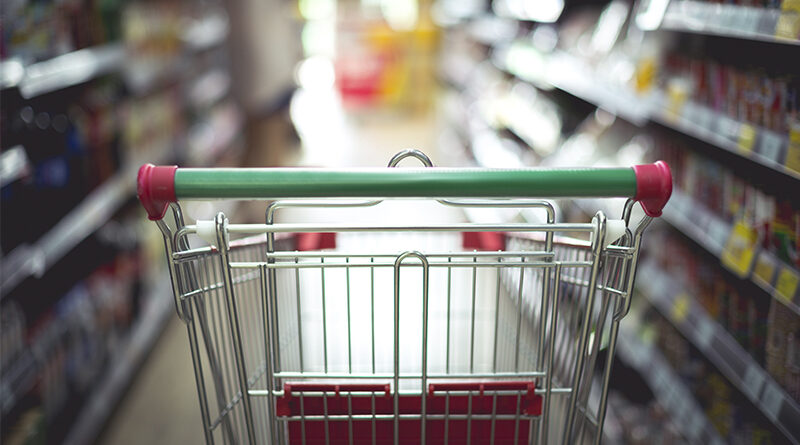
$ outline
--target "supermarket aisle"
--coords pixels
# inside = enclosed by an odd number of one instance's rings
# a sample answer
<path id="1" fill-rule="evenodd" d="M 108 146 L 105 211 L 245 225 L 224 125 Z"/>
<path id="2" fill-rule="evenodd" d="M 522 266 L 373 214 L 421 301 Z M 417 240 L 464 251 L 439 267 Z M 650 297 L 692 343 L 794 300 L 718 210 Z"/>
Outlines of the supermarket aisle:
<path id="1" fill-rule="evenodd" d="M 199 443 L 203 441 L 202 429 L 187 335 L 183 324 L 174 315 L 170 320 L 162 336 L 156 345 L 108 424 L 98 443 L 103 444 L 180 444 Z"/>
<path id="2" fill-rule="evenodd" d="M 382 112 L 367 114 L 345 112 L 332 92 L 307 93 L 300 90 L 293 101 L 292 114 L 302 139 L 301 149 L 295 147 L 296 142 L 280 123 L 273 119 L 258 126 L 255 131 L 259 140 L 246 156 L 249 166 L 284 165 L 329 166 L 385 166 L 395 153 L 409 147 L 423 149 L 436 163 L 440 156 L 436 149 L 437 122 L 435 110 L 421 114 L 394 112 Z M 203 442 L 202 429 L 187 335 L 183 324 L 173 315 L 164 333 L 128 391 L 99 440 L 99 444 L 170 444 Z M 248 203 L 238 209 L 243 219 L 263 218 L 264 205 L 259 203 Z M 391 211 L 401 213 L 407 211 L 401 205 Z M 374 218 L 385 218 L 385 214 L 373 215 Z M 408 160 L 409 165 L 415 165 L 416 161 Z"/>

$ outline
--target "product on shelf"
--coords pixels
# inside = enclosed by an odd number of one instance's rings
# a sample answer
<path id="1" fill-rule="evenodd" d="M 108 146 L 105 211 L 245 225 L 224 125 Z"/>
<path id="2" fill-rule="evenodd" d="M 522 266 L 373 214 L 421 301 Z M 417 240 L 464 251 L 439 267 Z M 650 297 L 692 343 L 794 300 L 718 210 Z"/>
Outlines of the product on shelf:
<path id="1" fill-rule="evenodd" d="M 123 2 L 119 0 L 95 1 L 71 1 L 44 0 L 40 1 L 11 1 L 4 3 L 2 19 L 2 40 L 0 44 L 0 58 L 20 57 L 26 64 L 47 59 L 72 51 L 116 41 L 120 38 L 120 10 Z"/>
<path id="2" fill-rule="evenodd" d="M 100 229 L 95 237 L 97 241 L 105 244 L 111 253 L 111 260 L 103 263 L 85 276 L 74 277 L 77 282 L 47 307 L 20 303 L 12 297 L 2 302 L 3 325 L 0 334 L 3 351 L 1 373 L 9 393 L 4 389 L 2 411 L 2 443 L 32 443 L 25 440 L 45 439 L 48 443 L 57 441 L 58 433 L 73 422 L 78 410 L 66 410 L 77 406 L 92 392 L 111 361 L 124 359 L 114 355 L 120 351 L 129 330 L 138 316 L 141 303 L 143 254 L 135 227 L 137 219 L 125 219 L 122 223 L 110 222 Z M 72 261 L 90 261 L 80 257 L 91 254 L 87 249 L 80 249 Z M 29 423 L 36 416 L 43 416 L 43 424 L 33 429 Z"/>
<path id="3" fill-rule="evenodd" d="M 113 175 L 120 166 L 120 155 L 118 143 L 117 107 L 122 95 L 122 88 L 117 79 L 97 79 L 96 81 L 28 100 L 10 97 L 3 104 L 3 151 L 11 144 L 24 148 L 29 166 L 24 174 L 2 187 L 3 206 L 0 244 L 6 254 L 20 243 L 34 241 L 80 201 L 90 191 Z"/>
<path id="4" fill-rule="evenodd" d="M 673 138 L 657 138 L 654 157 L 666 160 L 672 166 L 675 189 L 731 225 L 740 222 L 757 231 L 762 247 L 789 265 L 800 268 L 800 202 L 790 196 L 774 196 L 715 161 L 691 150 L 686 143 Z"/>
<path id="5" fill-rule="evenodd" d="M 184 132 L 183 106 L 180 91 L 174 88 L 168 88 L 157 93 L 143 97 L 134 97 L 128 100 L 120 109 L 120 120 L 124 123 L 121 129 L 122 142 L 127 154 L 127 162 L 143 162 L 145 157 L 152 157 L 174 152 L 178 146 L 179 138 Z"/>
<path id="6" fill-rule="evenodd" d="M 164 70 L 175 67 L 177 57 L 183 49 L 182 32 L 184 31 L 185 13 L 180 2 L 161 2 L 157 3 L 135 2 L 126 6 L 121 18 L 124 40 L 128 56 L 135 61 L 135 65 L 130 69 L 136 74 L 140 74 L 146 78 L 152 76 L 157 76 Z"/>
<path id="7" fill-rule="evenodd" d="M 153 291 L 153 276 L 164 274 L 162 237 L 147 221 L 135 200 L 135 169 L 143 162 L 186 163 L 187 129 L 206 121 L 208 130 L 196 137 L 207 146 L 197 166 L 205 166 L 225 153 L 239 132 L 242 117 L 231 99 L 227 47 L 228 20 L 221 3 L 174 0 L 151 2 L 40 0 L 4 2 L 0 18 L 0 71 L 6 74 L 18 68 L 19 79 L 5 78 L 0 93 L 0 160 L 4 166 L 0 190 L 0 253 L 4 286 L 0 298 L 0 442 L 7 444 L 60 443 L 90 423 L 106 419 L 85 410 L 89 402 L 109 397 L 104 381 L 135 365 L 145 346 L 164 325 L 141 317 L 140 309 L 163 314 L 165 307 L 152 306 L 142 298 Z"/>
<path id="8" fill-rule="evenodd" d="M 458 120 L 461 127 L 491 129 L 497 142 L 515 131 L 513 122 L 536 122 L 535 111 L 551 90 L 601 107 L 593 117 L 574 104 L 558 112 L 562 123 L 575 114 L 585 118 L 577 128 L 564 130 L 551 153 L 516 157 L 516 163 L 545 166 L 580 163 L 594 166 L 627 164 L 664 159 L 670 164 L 674 176 L 675 206 L 667 211 L 687 211 L 668 220 L 676 229 L 664 230 L 660 239 L 649 239 L 660 248 L 650 250 L 650 257 L 671 281 L 680 283 L 686 295 L 675 295 L 675 301 L 697 301 L 711 317 L 690 343 L 676 328 L 680 323 L 649 308 L 648 324 L 660 350 L 686 384 L 726 443 L 786 443 L 787 418 L 795 416 L 794 405 L 772 384 L 758 395 L 749 394 L 750 375 L 737 379 L 724 360 L 717 360 L 701 342 L 732 338 L 742 347 L 748 366 L 760 367 L 753 381 L 769 374 L 797 402 L 800 362 L 796 280 L 785 280 L 783 292 L 777 276 L 800 277 L 800 202 L 795 192 L 800 146 L 800 78 L 795 68 L 784 61 L 796 59 L 796 47 L 774 43 L 772 35 L 744 36 L 748 30 L 731 27 L 741 39 L 693 34 L 691 27 L 664 26 L 689 32 L 641 32 L 627 4 L 611 1 L 604 8 L 569 6 L 555 25 L 524 23 L 506 40 L 486 41 L 473 37 L 481 45 L 448 44 L 454 53 L 447 53 L 446 80 L 455 85 L 467 116 Z M 745 18 L 780 19 L 798 3 L 777 1 L 745 2 L 733 0 L 706 9 L 733 21 Z M 740 229 L 753 237 L 753 245 L 748 247 L 753 258 L 741 274 L 721 259 L 729 248 L 727 243 Z M 652 431 L 639 401 L 625 439 L 633 443 L 656 443 L 660 433 Z M 483 132 L 466 131 L 475 158 L 507 158 L 503 144 L 483 144 Z M 522 151 L 539 152 L 536 132 L 524 126 L 516 139 Z M 477 76 L 487 57 L 508 76 L 489 83 Z M 538 90 L 533 94 L 512 96 L 512 85 L 523 81 Z M 780 420 L 764 397 L 769 389 L 779 393 Z M 459 37 L 466 25 L 446 34 L 445 42 Z M 662 5 L 676 10 L 691 1 L 675 1 Z M 772 263 L 763 272 L 756 269 L 764 257 Z M 637 440 L 632 433 L 637 422 L 643 425 Z M 777 31 L 774 21 L 763 29 Z M 526 107 L 511 107 L 517 99 Z M 492 150 L 476 149 L 480 145 L 490 146 Z M 686 235 L 704 247 L 688 242 Z"/>
<path id="9" fill-rule="evenodd" d="M 703 408 L 709 421 L 727 443 L 746 444 L 775 444 L 782 443 L 781 435 L 759 411 L 751 405 L 745 396 L 737 390 L 711 365 L 701 355 L 674 327 L 671 323 L 656 312 L 654 308 L 650 307 L 645 310 L 646 329 L 655 335 L 657 345 L 673 369 L 677 372 Z"/>
<path id="10" fill-rule="evenodd" d="M 791 74 L 791 70 L 784 74 L 769 73 L 762 68 L 738 66 L 732 63 L 741 61 L 735 54 L 730 52 L 722 55 L 711 54 L 693 55 L 677 49 L 669 52 L 664 56 L 662 64 L 662 81 L 667 92 L 673 87 L 671 83 L 678 82 L 686 88 L 685 94 L 694 102 L 705 106 L 718 113 L 724 114 L 735 120 L 752 124 L 783 134 L 787 134 L 791 123 L 800 119 L 800 78 Z"/>
<path id="11" fill-rule="evenodd" d="M 382 8 L 378 12 L 372 5 L 351 3 L 341 5 L 337 15 L 337 28 L 335 68 L 337 85 L 345 104 L 357 107 L 391 105 L 404 106 L 414 109 L 423 109 L 430 105 L 434 92 L 435 84 L 432 80 L 434 76 L 436 50 L 439 38 L 438 30 L 433 24 L 427 13 L 423 12 L 417 17 L 402 13 L 399 9 Z"/>
<path id="12" fill-rule="evenodd" d="M 18 305 L 14 302 L 10 302 L 3 306 L 3 310 L 0 313 L 0 369 L 6 369 L 12 361 L 18 357 L 25 347 L 25 332 L 26 328 L 24 316 Z"/>
<path id="13" fill-rule="evenodd" d="M 670 445 L 684 443 L 684 438 L 679 434 L 678 429 L 670 420 L 664 408 L 659 404 L 657 400 L 653 400 L 645 404 L 635 403 L 629 400 L 620 392 L 616 391 L 610 394 L 608 403 L 609 414 L 614 416 L 613 421 L 619 425 L 620 437 L 613 438 L 612 443 L 616 441 L 632 445 L 644 445 L 649 444 Z M 656 442 L 652 441 L 657 438 Z"/>
<path id="14" fill-rule="evenodd" d="M 776 302 L 771 305 L 769 312 L 766 351 L 766 369 L 785 390 L 796 400 L 800 400 L 800 317 L 790 309 Z"/>

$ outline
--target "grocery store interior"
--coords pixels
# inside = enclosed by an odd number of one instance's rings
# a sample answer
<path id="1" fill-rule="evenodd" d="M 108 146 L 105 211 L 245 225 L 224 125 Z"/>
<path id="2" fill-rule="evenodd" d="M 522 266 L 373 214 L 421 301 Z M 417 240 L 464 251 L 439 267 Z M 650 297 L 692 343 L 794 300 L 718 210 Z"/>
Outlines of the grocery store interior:
<path id="1" fill-rule="evenodd" d="M 292 295 L 300 344 L 298 378 L 327 377 L 329 360 L 372 361 L 371 383 L 376 375 L 376 324 L 391 342 L 392 276 L 383 276 L 374 254 L 356 255 L 345 264 L 321 255 L 314 264 L 300 252 L 285 264 L 264 255 L 264 240 L 250 261 L 264 262 L 246 285 L 215 246 L 228 243 L 213 221 L 222 211 L 231 223 L 264 225 L 268 200 L 181 200 L 182 216 L 199 237 L 165 237 L 137 200 L 137 172 L 144 163 L 190 167 L 384 168 L 402 150 L 419 149 L 438 167 L 505 170 L 530 168 L 626 168 L 662 160 L 671 167 L 672 191 L 663 213 L 647 226 L 639 247 L 628 247 L 635 226 L 611 249 L 618 257 L 586 254 L 588 265 L 611 276 L 634 264 L 630 292 L 605 288 L 593 278 L 566 280 L 551 262 L 535 273 L 523 254 L 495 258 L 497 269 L 476 271 L 491 254 L 468 256 L 472 270 L 447 257 L 447 332 L 439 325 L 440 306 L 433 307 L 430 330 L 425 305 L 422 368 L 449 364 L 470 348 L 468 374 L 473 376 L 476 346 L 494 352 L 493 378 L 523 375 L 497 373 L 498 340 L 516 347 L 514 370 L 531 355 L 533 385 L 500 403 L 501 389 L 485 397 L 483 387 L 446 389 L 448 406 L 429 422 L 428 443 L 585 443 L 624 444 L 800 444 L 800 1 L 791 0 L 3 0 L 0 17 L 0 444 L 391 443 L 391 438 L 375 440 L 376 403 L 406 397 L 388 372 L 378 389 L 320 390 L 296 388 L 299 410 L 274 414 L 269 403 L 291 403 L 287 382 L 273 371 L 289 376 L 291 340 L 277 338 L 292 314 L 277 292 Z M 286 210 L 285 217 L 361 225 L 403 224 L 407 221 L 500 227 L 545 226 L 538 209 L 505 205 L 475 207 L 401 201 L 386 209 Z M 551 201 L 556 223 L 575 228 L 623 217 L 626 197 L 559 197 Z M 380 248 L 399 253 L 434 237 L 417 234 L 379 240 L 312 233 L 297 237 L 293 250 Z M 554 348 L 579 350 L 555 368 L 584 378 L 570 391 L 570 378 L 549 380 Z M 400 349 L 419 352 L 421 322 L 403 324 L 417 336 L 395 334 L 395 374 Z M 482 233 L 468 251 L 533 247 L 508 235 L 499 246 Z M 443 263 L 431 254 L 431 305 L 442 301 Z M 576 436 L 546 434 L 571 423 L 564 401 L 577 399 Z M 403 291 L 428 285 L 428 264 L 420 253 L 407 269 L 427 272 Z M 542 401 L 553 416 L 521 412 L 520 399 Z M 567 287 L 598 288 L 582 309 Z M 371 393 L 372 405 L 353 418 L 356 391 Z M 321 310 L 300 299 L 322 291 Z M 451 397 L 469 410 L 449 418 Z M 373 351 L 352 357 L 360 337 Z M 446 335 L 447 352 L 426 345 Z M 499 324 L 505 294 L 511 321 Z M 329 417 L 329 400 L 349 416 Z M 281 265 L 293 269 L 290 281 L 281 282 Z M 428 403 L 445 400 L 430 385 Z M 324 410 L 311 417 L 314 400 L 324 400 Z M 525 272 L 545 284 L 522 285 Z M 419 159 L 405 159 L 398 168 L 419 167 Z M 196 291 L 185 287 L 208 270 Z M 308 332 L 306 325 L 321 318 L 322 327 Z M 557 239 L 555 249 L 580 248 Z M 395 289 L 395 320 L 403 316 Z"/>

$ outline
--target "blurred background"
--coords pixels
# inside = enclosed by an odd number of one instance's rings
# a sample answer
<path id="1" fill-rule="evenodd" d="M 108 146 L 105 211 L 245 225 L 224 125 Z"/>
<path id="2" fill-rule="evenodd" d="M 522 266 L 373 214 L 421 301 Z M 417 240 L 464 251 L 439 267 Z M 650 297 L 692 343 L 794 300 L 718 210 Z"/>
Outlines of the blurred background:
<path id="1" fill-rule="evenodd" d="M 0 8 L 0 278 L 0 441 L 4 444 L 201 443 L 203 434 L 186 331 L 174 311 L 160 233 L 135 200 L 135 174 L 144 162 L 190 166 L 382 166 L 399 150 L 418 147 L 441 166 L 609 166 L 668 160 L 676 177 L 672 200 L 648 238 L 633 310 L 623 323 L 605 429 L 606 443 L 712 443 L 767 444 L 800 443 L 800 76 L 800 2 L 793 0 L 239 0 L 4 0 Z M 265 204 L 192 203 L 185 208 L 190 219 L 207 218 L 221 209 L 239 221 L 262 222 Z M 615 200 L 558 201 L 559 221 L 585 221 L 599 209 L 618 216 L 623 204 Z M 520 220 L 524 213 L 500 216 Z"/>

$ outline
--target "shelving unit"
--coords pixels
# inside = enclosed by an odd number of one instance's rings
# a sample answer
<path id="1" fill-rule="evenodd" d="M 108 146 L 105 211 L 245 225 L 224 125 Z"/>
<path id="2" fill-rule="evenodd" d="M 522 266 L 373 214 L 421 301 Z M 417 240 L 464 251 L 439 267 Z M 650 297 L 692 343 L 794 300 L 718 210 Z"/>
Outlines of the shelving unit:
<path id="1" fill-rule="evenodd" d="M 225 42 L 229 32 L 229 24 L 227 18 L 219 14 L 209 14 L 208 16 L 194 22 L 182 32 L 181 37 L 183 44 L 183 49 L 179 55 L 171 59 L 168 63 L 154 66 L 144 66 L 135 64 L 126 64 L 120 67 L 126 83 L 135 95 L 145 95 L 164 84 L 175 82 L 184 73 L 190 70 L 191 60 L 200 53 L 217 47 Z"/>
<path id="2" fill-rule="evenodd" d="M 733 135 L 743 133 L 742 128 L 753 126 L 736 122 L 721 116 L 710 116 L 706 118 L 692 118 L 693 113 L 702 114 L 704 107 L 686 103 L 677 115 L 660 105 L 656 95 L 639 100 L 627 90 L 616 90 L 590 83 L 587 78 L 577 73 L 583 72 L 572 56 L 561 53 L 550 66 L 561 66 L 556 70 L 566 75 L 554 77 L 548 84 L 590 103 L 624 117 L 633 123 L 641 123 L 646 116 L 674 129 L 685 128 L 682 132 L 720 147 L 751 159 L 789 176 L 800 178 L 800 173 L 791 170 L 755 152 L 744 153 Z M 721 259 L 732 233 L 732 226 L 718 218 L 701 205 L 696 204 L 679 190 L 675 189 L 662 217 L 676 229 L 706 249 L 709 253 Z M 765 251 L 758 251 L 753 262 L 743 273 L 743 278 L 749 279 L 774 298 L 800 314 L 800 277 L 800 271 Z M 760 147 L 776 147 L 775 152 L 785 154 L 789 136 L 783 137 L 762 128 L 750 142 Z M 707 129 L 701 129 L 702 122 L 732 129 L 727 132 L 730 136 L 726 137 Z M 524 79 L 541 86 L 542 77 Z M 606 205 L 592 200 L 591 205 L 601 208 Z M 500 56 L 495 58 L 495 65 L 500 64 Z M 606 208 L 608 215 L 618 214 Z M 694 107 L 698 110 L 686 113 Z"/>
<path id="3" fill-rule="evenodd" d="M 168 74 L 161 70 L 149 71 L 136 64 L 126 60 L 126 49 L 123 43 L 116 42 L 71 52 L 50 59 L 25 66 L 18 60 L 14 59 L 0 62 L 0 88 L 18 88 L 23 98 L 28 99 L 83 83 L 106 74 L 124 72 L 131 87 L 136 91 L 146 91 L 152 88 L 152 84 L 165 77 L 174 77 L 179 70 L 170 69 Z M 186 56 L 213 48 L 223 43 L 227 37 L 229 26 L 226 17 L 220 14 L 211 14 L 196 21 L 184 31 L 181 37 L 186 43 L 187 52 Z"/>
<path id="4" fill-rule="evenodd" d="M 665 93 L 658 91 L 639 96 L 623 86 L 613 86 L 603 80 L 601 76 L 590 76 L 592 69 L 572 55 L 558 51 L 544 58 L 537 57 L 533 62 L 541 65 L 535 70 L 521 70 L 515 65 L 524 65 L 524 58 L 536 52 L 528 43 L 517 42 L 506 48 L 501 48 L 492 59 L 499 68 L 538 87 L 556 88 L 617 115 L 638 126 L 650 121 L 672 129 L 726 151 L 750 160 L 792 178 L 800 180 L 800 166 L 786 166 L 794 160 L 788 159 L 789 135 L 781 135 L 769 130 L 735 120 L 690 101 L 680 103 L 670 102 Z"/>
<path id="5" fill-rule="evenodd" d="M 101 430 L 137 370 L 141 365 L 163 330 L 172 313 L 173 308 L 169 276 L 165 274 L 157 278 L 146 298 L 147 303 L 137 323 L 132 327 L 127 339 L 109 360 L 110 366 L 82 410 L 66 438 L 63 444 L 74 445 L 91 443 Z"/>
<path id="6" fill-rule="evenodd" d="M 653 102 L 662 104 L 655 106 L 649 116 L 652 121 L 752 161 L 800 181 L 800 173 L 786 166 L 789 137 L 760 127 L 737 121 L 691 101 L 680 105 L 676 104 L 672 111 L 662 93 L 655 93 L 659 100 Z"/>
<path id="7" fill-rule="evenodd" d="M 143 298 L 146 304 L 138 321 L 131 329 L 126 339 L 108 360 L 109 367 L 80 414 L 64 443 L 69 444 L 81 444 L 90 443 L 97 434 L 112 411 L 134 373 L 139 367 L 165 326 L 172 309 L 171 289 L 169 287 L 169 277 L 165 274 L 157 279 Z M 12 369 L 4 374 L 3 387 L 0 393 L 0 403 L 3 415 L 11 408 L 19 397 L 29 390 L 35 383 L 35 377 L 40 368 L 45 365 L 45 358 L 28 348 L 10 365 Z"/>
<path id="8" fill-rule="evenodd" d="M 721 259 L 724 253 L 732 232 L 732 227 L 718 218 L 711 212 L 702 206 L 697 204 L 690 198 L 675 189 L 664 213 L 664 219 L 682 233 L 703 247 L 711 254 Z M 800 278 L 800 272 L 791 266 L 786 264 L 767 251 L 758 251 L 754 256 L 753 263 L 743 278 L 749 279 L 778 301 L 800 314 L 800 296 L 798 292 L 798 286 L 791 284 Z"/>
<path id="9" fill-rule="evenodd" d="M 138 35 L 146 41 L 118 41 L 75 51 L 26 66 L 17 59 L 0 61 L 0 90 L 15 102 L 13 111 L 18 113 L 25 106 L 44 116 L 58 112 L 70 119 L 70 131 L 108 134 L 111 141 L 78 140 L 80 153 L 73 156 L 87 167 L 101 164 L 107 170 L 94 176 L 74 167 L 82 182 L 68 183 L 75 206 L 47 216 L 55 221 L 38 238 L 7 253 L 0 263 L 0 298 L 5 308 L 23 306 L 18 312 L 23 331 L 16 354 L 3 364 L 0 392 L 0 410 L 4 419 L 3 440 L 29 418 L 42 418 L 38 430 L 27 434 L 69 444 L 93 443 L 165 326 L 173 307 L 169 278 L 162 267 L 154 277 L 148 268 L 138 266 L 148 252 L 148 237 L 129 234 L 131 239 L 119 240 L 114 230 L 135 232 L 125 206 L 135 197 L 137 169 L 144 163 L 180 163 L 198 167 L 212 166 L 222 158 L 231 161 L 245 118 L 230 98 L 231 86 L 227 54 L 221 53 L 231 27 L 222 5 L 204 4 L 200 10 L 172 10 L 157 32 Z M 128 300 L 113 303 L 136 314 L 133 319 L 117 313 L 96 332 L 113 334 L 106 340 L 91 332 L 86 346 L 97 360 L 85 369 L 92 371 L 91 385 L 79 385 L 53 357 L 72 357 L 81 352 L 59 331 L 78 330 L 84 324 L 97 323 L 94 318 L 75 323 L 59 315 L 59 311 L 74 310 L 74 295 L 93 313 L 87 317 L 108 316 L 94 299 L 102 298 L 102 285 L 90 281 L 121 278 L 132 281 L 123 293 Z M 29 182 L 41 167 L 41 159 L 29 154 L 39 140 L 24 141 L 17 147 L 2 147 L 3 187 L 18 179 Z M 60 266 L 78 255 L 89 255 L 97 242 L 114 260 L 85 267 L 73 279 Z M 35 308 L 21 305 L 26 292 L 58 275 L 59 289 L 41 297 L 47 303 Z M 77 122 L 57 102 L 70 100 L 96 114 Z M 139 18 L 119 17 L 142 28 L 141 16 L 160 13 L 159 5 L 133 4 Z M 90 157 L 89 148 L 106 150 L 109 160 Z M 14 185 L 14 193 L 32 193 L 27 182 Z M 112 107 L 101 108 L 108 95 L 122 102 Z M 111 221 L 108 230 L 93 236 Z M 165 31 L 165 22 L 177 26 Z M 63 147 L 53 147 L 58 156 Z M 60 399 L 59 390 L 70 399 Z M 102 104 L 92 108 L 97 99 Z"/>
<path id="10" fill-rule="evenodd" d="M 79 243 L 105 223 L 135 192 L 135 175 L 142 162 L 155 160 L 166 162 L 168 152 L 158 149 L 151 152 L 140 160 L 131 162 L 111 178 L 87 196 L 82 202 L 66 215 L 33 245 L 23 245 L 16 248 L 5 258 L 0 266 L 0 274 L 4 277 L 0 287 L 0 300 L 28 276 L 40 277 L 54 264 Z"/>
<path id="11" fill-rule="evenodd" d="M 638 335 L 628 322 L 622 322 L 618 339 L 618 357 L 630 366 L 636 369 L 645 380 L 659 402 L 668 412 L 670 417 L 688 443 L 720 445 L 725 443 L 711 424 L 689 390 L 675 373 L 655 346 L 645 343 Z M 610 210 L 596 200 L 576 200 L 576 204 L 591 213 L 599 209 Z M 497 211 L 494 219 L 502 221 L 506 216 Z M 480 157 L 476 157 L 479 167 L 489 167 L 481 161 Z M 646 274 L 649 272 L 641 267 L 638 274 Z M 512 167 L 524 167 L 520 161 Z"/>
<path id="12" fill-rule="evenodd" d="M 638 371 L 645 380 L 658 401 L 665 409 L 688 443 L 720 445 L 725 443 L 710 423 L 705 414 L 692 396 L 690 390 L 686 387 L 667 362 L 657 348 L 641 339 L 628 323 L 622 323 L 618 343 L 618 355 L 620 359 Z"/>
<path id="13" fill-rule="evenodd" d="M 800 173 L 786 166 L 789 147 L 789 135 L 781 135 L 769 130 L 735 120 L 693 102 L 671 103 L 661 91 L 639 96 L 624 88 L 611 86 L 601 80 L 592 81 L 587 74 L 591 70 L 574 57 L 562 52 L 556 52 L 543 62 L 543 69 L 532 76 L 509 65 L 507 58 L 524 56 L 525 51 L 534 51 L 527 44 L 516 43 L 523 46 L 503 48 L 493 58 L 496 66 L 523 80 L 529 81 L 535 86 L 556 88 L 613 113 L 637 125 L 652 121 L 752 161 L 794 179 L 800 180 Z M 688 200 L 677 191 L 674 195 L 665 213 L 665 219 L 714 255 L 721 258 L 732 228 L 701 207 Z M 800 299 L 796 282 L 800 279 L 800 271 L 782 262 L 767 252 L 759 252 L 753 264 L 743 274 L 776 299 L 800 314 Z"/>
<path id="14" fill-rule="evenodd" d="M 488 52 L 495 67 L 543 92 L 557 90 L 610 112 L 639 128 L 652 122 L 751 162 L 775 171 L 784 185 L 800 179 L 800 170 L 790 156 L 790 134 L 779 134 L 761 127 L 731 119 L 691 100 L 676 100 L 661 90 L 638 94 L 571 54 L 558 50 L 543 53 L 534 47 L 530 36 L 508 40 L 491 33 L 492 26 L 464 24 L 458 31 Z M 800 441 L 800 410 L 796 401 L 719 325 L 672 280 L 650 264 L 643 264 L 637 274 L 649 279 L 638 280 L 640 292 L 727 378 L 732 386 L 739 389 L 765 417 L 793 443 Z M 715 429 L 707 424 L 708 431 L 693 424 L 696 415 L 704 417 L 701 409 L 693 410 L 698 402 L 688 390 L 682 392 L 680 380 L 673 374 L 655 346 L 643 345 L 630 329 L 620 335 L 619 358 L 637 369 L 664 406 L 678 419 L 688 441 L 695 443 L 723 443 Z M 734 234 L 734 226 L 677 189 L 662 215 L 664 221 L 723 262 Z M 754 283 L 773 299 L 800 314 L 799 288 L 800 272 L 771 253 L 757 247 L 748 266 L 733 273 Z M 507 138 L 486 122 L 475 123 L 475 115 L 455 124 L 467 128 L 460 132 L 479 165 L 492 166 L 495 158 L 503 158 L 502 165 L 521 166 L 529 164 L 518 156 L 516 160 L 507 161 L 516 154 L 500 141 Z M 447 56 L 461 63 L 444 69 L 445 79 L 459 89 L 471 91 L 467 74 L 477 70 L 478 60 L 459 60 L 463 55 L 456 53 Z M 613 216 L 619 212 L 610 203 L 588 200 L 576 200 L 576 204 L 588 214 L 600 209 Z M 664 27 L 675 27 L 678 20 L 674 1 Z M 491 129 L 496 140 L 491 144 L 486 142 L 485 129 Z M 756 36 L 751 38 L 755 40 L 777 41 Z M 512 142 L 525 146 L 524 139 Z M 471 104 L 465 103 L 462 107 L 469 109 Z M 686 307 L 677 313 L 676 307 Z"/>
<path id="15" fill-rule="evenodd" d="M 712 320 L 703 308 L 672 279 L 658 269 L 655 265 L 646 263 L 639 266 L 638 275 L 647 276 L 648 280 L 638 280 L 638 286 L 646 298 L 667 318 L 674 324 L 679 331 L 743 393 L 747 396 L 760 411 L 769 419 L 794 443 L 800 443 L 800 407 L 734 339 L 725 329 Z"/>
<path id="16" fill-rule="evenodd" d="M 123 66 L 125 59 L 125 52 L 124 45 L 120 43 L 113 43 L 105 45 L 75 51 L 24 67 L 20 66 L 16 69 L 21 71 L 16 83 L 11 81 L 3 87 L 18 87 L 22 96 L 27 99 L 82 83 L 92 79 L 118 70 Z M 5 65 L 17 63 L 5 61 L 0 70 L 15 69 Z"/>
<path id="17" fill-rule="evenodd" d="M 796 35 L 792 35 L 791 31 L 800 19 L 800 14 L 793 11 L 785 11 L 775 8 L 765 8 L 685 0 L 671 1 L 666 9 L 660 29 L 664 29 L 685 32 L 710 34 L 742 39 L 755 40 L 792 45 L 800 45 L 800 41 Z"/>

